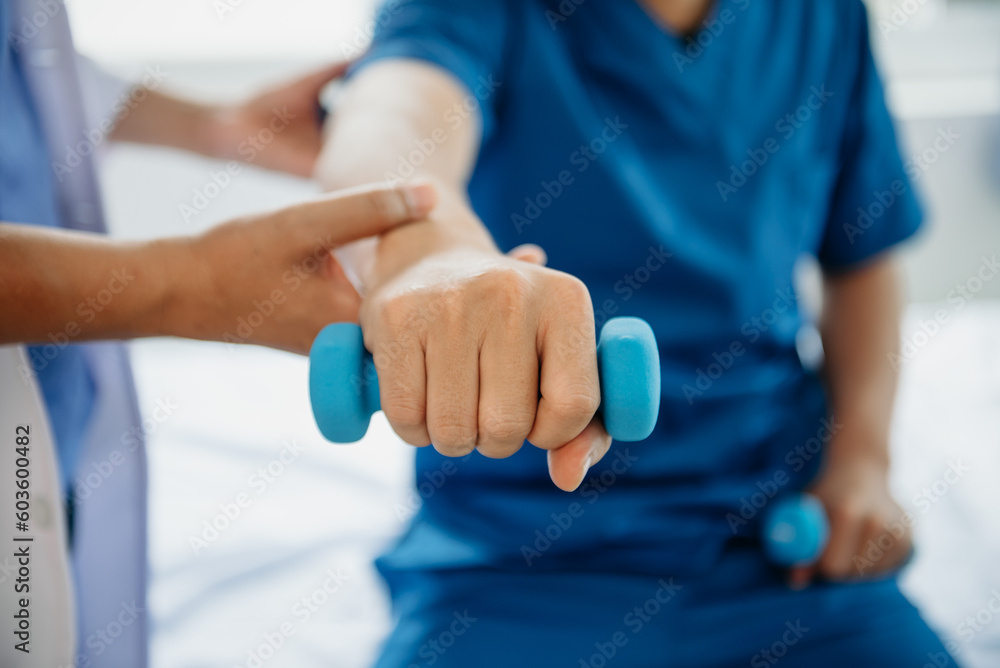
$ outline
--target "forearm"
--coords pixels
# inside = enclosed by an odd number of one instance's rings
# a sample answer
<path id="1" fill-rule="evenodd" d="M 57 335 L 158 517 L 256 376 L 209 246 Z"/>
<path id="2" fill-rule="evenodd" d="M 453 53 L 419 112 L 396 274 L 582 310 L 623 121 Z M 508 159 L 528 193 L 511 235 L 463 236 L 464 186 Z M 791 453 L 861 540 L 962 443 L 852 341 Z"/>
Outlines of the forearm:
<path id="1" fill-rule="evenodd" d="M 182 99 L 149 89 L 143 101 L 118 121 L 111 135 L 113 140 L 173 147 L 213 157 L 219 157 L 219 139 L 213 129 L 219 125 L 220 115 L 224 113 L 221 109 Z"/>
<path id="2" fill-rule="evenodd" d="M 325 189 L 331 190 L 367 182 L 426 176 L 438 185 L 439 205 L 427 220 L 393 231 L 381 238 L 373 281 L 377 282 L 436 252 L 460 248 L 497 252 L 491 237 L 469 208 L 466 195 L 467 184 L 476 157 L 480 136 L 480 121 L 475 112 L 464 118 L 455 112 L 463 102 L 466 92 L 450 75 L 430 65 L 402 60 L 390 60 L 367 67 L 348 83 L 328 126 L 325 144 L 317 165 L 316 178 Z"/>
<path id="3" fill-rule="evenodd" d="M 0 342 L 45 342 L 63 335 L 74 341 L 139 337 L 165 333 L 169 328 L 162 317 L 173 295 L 166 273 L 168 264 L 175 265 L 184 252 L 180 241 L 138 242 L 117 242 L 96 235 L 0 223 L 4 235 L 0 248 Z"/>
<path id="4" fill-rule="evenodd" d="M 897 373 L 889 360 L 892 353 L 898 353 L 901 297 L 896 266 L 891 259 L 885 258 L 863 268 L 840 275 L 826 277 L 824 307 L 821 329 L 826 358 L 826 373 L 834 416 L 848 437 L 837 438 L 837 448 L 857 451 L 884 461 L 888 460 L 887 443 L 897 383 Z"/>

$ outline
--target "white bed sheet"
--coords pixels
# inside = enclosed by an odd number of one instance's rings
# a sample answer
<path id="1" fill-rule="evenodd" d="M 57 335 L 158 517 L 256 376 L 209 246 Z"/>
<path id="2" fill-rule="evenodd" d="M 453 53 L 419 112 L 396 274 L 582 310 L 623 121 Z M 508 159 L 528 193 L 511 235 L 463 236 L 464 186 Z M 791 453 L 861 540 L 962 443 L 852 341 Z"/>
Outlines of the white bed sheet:
<path id="1" fill-rule="evenodd" d="M 153 339 L 134 345 L 134 357 L 150 450 L 153 661 L 154 668 L 315 667 L 359 668 L 370 665 L 390 624 L 386 595 L 370 561 L 401 530 L 413 508 L 407 503 L 412 450 L 394 438 L 379 415 L 363 443 L 337 447 L 322 440 L 310 417 L 306 386 L 307 362 L 302 358 L 257 348 Z M 989 612 L 989 604 L 1000 611 L 1000 422 L 1000 303 L 982 302 L 950 314 L 949 322 L 905 363 L 893 436 L 895 493 L 917 515 L 918 556 L 904 577 L 904 586 L 936 629 L 958 643 L 964 664 L 972 668 L 1000 667 L 1000 614 Z M 196 553 L 190 541 L 242 494 L 251 501 L 223 532 Z M 276 460 L 287 441 L 301 449 L 270 482 L 255 474 Z M 943 479 L 952 462 L 970 467 L 954 485 L 938 483 L 932 504 L 914 497 Z M 939 306 L 912 306 L 906 320 L 907 337 L 917 329 Z M 971 635 L 963 620 L 978 615 L 987 622 Z M 317 603 L 307 618 L 300 599 L 312 596 Z M 335 593 L 323 593 L 324 581 Z"/>

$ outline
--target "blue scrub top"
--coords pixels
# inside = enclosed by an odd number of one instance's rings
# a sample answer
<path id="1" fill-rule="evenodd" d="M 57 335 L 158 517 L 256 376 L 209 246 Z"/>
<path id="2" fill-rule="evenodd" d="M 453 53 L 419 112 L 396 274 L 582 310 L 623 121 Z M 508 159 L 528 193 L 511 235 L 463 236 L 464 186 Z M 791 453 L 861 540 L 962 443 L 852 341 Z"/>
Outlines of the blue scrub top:
<path id="1" fill-rule="evenodd" d="M 0 34 L 3 38 L 0 48 L 0 221 L 33 224 L 49 227 L 61 227 L 48 149 L 25 77 L 25 64 L 10 38 L 21 26 L 12 25 L 12 3 L 0 0 Z M 73 345 L 60 345 L 62 331 L 52 332 L 56 339 L 28 348 L 29 359 L 38 379 L 48 410 L 58 453 L 64 488 L 68 489 L 93 408 L 96 391 L 92 375 L 82 351 Z"/>
<path id="2" fill-rule="evenodd" d="M 613 316 L 641 316 L 651 324 L 659 341 L 663 394 L 658 427 L 649 439 L 639 444 L 616 444 L 575 494 L 560 492 L 548 480 L 545 453 L 529 446 L 501 462 L 473 454 L 453 467 L 430 447 L 418 451 L 416 483 L 423 506 L 402 542 L 380 562 L 383 569 L 489 567 L 692 573 L 708 571 L 731 536 L 754 534 L 770 497 L 805 487 L 819 466 L 822 447 L 838 428 L 817 375 L 802 365 L 794 343 L 804 320 L 792 287 L 794 264 L 802 254 L 814 254 L 827 271 L 850 270 L 917 231 L 922 216 L 901 160 L 870 50 L 867 18 L 861 0 L 719 0 L 704 30 L 687 39 L 661 27 L 636 0 L 590 0 L 580 3 L 534 0 L 415 0 L 387 5 L 371 51 L 361 66 L 389 56 L 423 59 L 449 70 L 469 88 L 468 109 L 481 105 L 485 135 L 470 188 L 473 205 L 502 248 L 533 241 L 547 250 L 550 266 L 580 277 L 591 290 L 598 324 Z M 442 126 L 473 122 L 460 107 L 442 117 Z"/>

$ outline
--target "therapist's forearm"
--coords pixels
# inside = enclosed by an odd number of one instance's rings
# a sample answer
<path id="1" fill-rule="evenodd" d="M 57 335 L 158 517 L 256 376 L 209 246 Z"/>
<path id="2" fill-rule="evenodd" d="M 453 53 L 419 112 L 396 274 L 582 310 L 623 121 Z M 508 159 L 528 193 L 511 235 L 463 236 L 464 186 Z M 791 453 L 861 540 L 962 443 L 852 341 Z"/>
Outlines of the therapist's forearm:
<path id="1" fill-rule="evenodd" d="M 118 121 L 111 135 L 112 140 L 172 147 L 216 158 L 228 157 L 223 142 L 229 138 L 219 130 L 224 123 L 225 111 L 221 108 L 190 101 L 149 89 L 143 101 Z"/>
<path id="2" fill-rule="evenodd" d="M 882 258 L 865 267 L 837 275 L 826 276 L 824 312 L 821 327 L 826 359 L 826 374 L 834 417 L 845 432 L 830 451 L 831 456 L 862 456 L 884 465 L 888 465 L 888 437 L 898 375 L 890 362 L 892 353 L 898 353 L 901 298 L 897 270 L 891 258 Z"/>
<path id="3" fill-rule="evenodd" d="M 259 344 L 300 353 L 307 353 L 317 333 L 328 323 L 356 320 L 360 298 L 329 252 L 340 244 L 380 234 L 407 221 L 423 219 L 435 205 L 435 190 L 427 184 L 408 183 L 396 188 L 363 187 L 316 198 L 280 210 L 242 217 L 216 226 L 201 234 L 144 242 L 123 242 L 85 233 L 0 223 L 0 343 L 49 341 L 61 344 L 75 341 L 169 335 L 208 340 Z"/>
<path id="4" fill-rule="evenodd" d="M 439 191 L 439 206 L 428 219 L 383 236 L 372 282 L 377 283 L 428 255 L 457 248 L 473 248 L 490 252 L 497 251 L 491 237 L 471 211 L 466 196 L 467 183 L 476 158 L 481 131 L 478 112 L 469 113 L 463 106 L 466 90 L 450 75 L 430 65 L 413 61 L 387 60 L 371 65 L 348 82 L 328 127 L 325 145 L 317 164 L 315 177 L 325 189 L 336 189 L 370 181 L 384 180 L 403 171 L 435 180 Z"/>
<path id="5" fill-rule="evenodd" d="M 149 243 L 112 241 L 97 235 L 0 223 L 0 343 L 73 341 L 141 337 L 163 332 L 162 315 L 168 293 L 165 266 L 182 253 L 179 241 L 165 241 Z"/>

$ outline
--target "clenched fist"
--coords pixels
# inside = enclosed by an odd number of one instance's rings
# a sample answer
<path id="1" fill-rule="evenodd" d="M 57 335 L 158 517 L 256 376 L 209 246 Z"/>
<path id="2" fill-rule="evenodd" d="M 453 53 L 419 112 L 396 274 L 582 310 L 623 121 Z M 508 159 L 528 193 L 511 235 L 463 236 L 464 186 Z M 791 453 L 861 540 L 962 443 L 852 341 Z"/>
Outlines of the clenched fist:
<path id="1" fill-rule="evenodd" d="M 525 440 L 548 451 L 551 478 L 562 489 L 575 490 L 589 467 L 601 458 L 610 446 L 610 438 L 595 415 L 600 403 L 593 310 L 588 290 L 579 279 L 518 257 L 504 256 L 482 237 L 455 238 L 435 235 L 435 216 L 474 216 L 462 203 L 444 202 L 426 223 L 415 223 L 412 237 L 399 228 L 382 242 L 378 274 L 367 281 L 369 289 L 359 313 L 367 348 L 372 352 L 379 376 L 382 408 L 392 428 L 404 441 L 417 446 L 432 445 L 445 456 L 463 456 L 474 449 L 491 458 L 506 458 L 519 450 Z M 409 263 L 400 247 L 408 244 L 418 245 Z"/>

